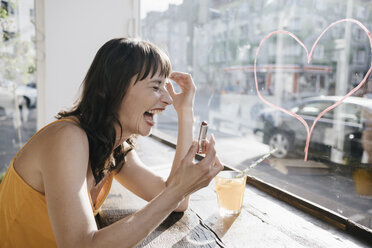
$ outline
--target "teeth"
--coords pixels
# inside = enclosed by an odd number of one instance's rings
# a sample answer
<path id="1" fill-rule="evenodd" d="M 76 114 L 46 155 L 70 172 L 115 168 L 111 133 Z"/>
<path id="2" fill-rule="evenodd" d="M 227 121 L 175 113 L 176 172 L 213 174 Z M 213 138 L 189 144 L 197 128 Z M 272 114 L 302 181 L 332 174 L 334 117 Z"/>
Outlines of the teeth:
<path id="1" fill-rule="evenodd" d="M 149 111 L 148 112 L 148 113 L 155 114 L 161 114 L 162 112 L 162 110 L 151 110 Z"/>

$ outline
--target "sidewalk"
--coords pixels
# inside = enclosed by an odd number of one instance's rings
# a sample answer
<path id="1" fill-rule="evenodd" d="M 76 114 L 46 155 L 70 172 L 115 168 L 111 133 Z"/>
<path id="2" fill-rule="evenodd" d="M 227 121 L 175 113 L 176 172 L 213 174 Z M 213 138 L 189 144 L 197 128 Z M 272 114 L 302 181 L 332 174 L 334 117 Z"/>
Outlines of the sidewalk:
<path id="1" fill-rule="evenodd" d="M 0 173 L 6 171 L 11 161 L 19 149 L 17 131 L 13 125 L 13 118 L 7 117 L 0 120 Z M 26 143 L 32 136 L 36 131 L 36 109 L 34 108 L 29 110 L 29 117 L 27 121 L 22 124 L 21 129 L 22 145 Z"/>

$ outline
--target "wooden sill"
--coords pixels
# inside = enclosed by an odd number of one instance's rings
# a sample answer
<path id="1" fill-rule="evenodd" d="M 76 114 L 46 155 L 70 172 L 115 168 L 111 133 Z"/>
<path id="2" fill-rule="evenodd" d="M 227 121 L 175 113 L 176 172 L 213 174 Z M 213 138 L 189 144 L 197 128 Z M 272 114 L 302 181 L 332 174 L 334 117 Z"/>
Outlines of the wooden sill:
<path id="1" fill-rule="evenodd" d="M 269 183 L 252 176 L 248 176 L 247 183 L 264 192 L 278 199 L 319 219 L 357 238 L 372 244 L 372 231 L 364 226 L 352 221 L 349 219 L 335 212 L 321 206 L 315 203 L 295 195 L 287 191 L 281 189 Z M 166 145 L 171 147 L 176 148 L 175 140 L 171 137 L 163 137 L 163 134 L 153 134 L 149 136 L 160 142 Z M 203 157 L 197 154 L 196 159 L 202 159 Z M 224 169 L 228 170 L 231 168 L 226 168 Z"/>

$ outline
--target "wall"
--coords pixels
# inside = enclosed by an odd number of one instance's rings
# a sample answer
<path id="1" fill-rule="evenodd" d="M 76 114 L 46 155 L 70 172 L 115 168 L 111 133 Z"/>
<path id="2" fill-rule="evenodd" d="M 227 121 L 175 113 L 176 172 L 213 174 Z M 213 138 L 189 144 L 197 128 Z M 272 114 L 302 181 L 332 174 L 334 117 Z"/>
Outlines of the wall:
<path id="1" fill-rule="evenodd" d="M 135 36 L 138 32 L 139 8 L 139 1 L 133 0 L 108 0 L 104 1 L 96 0 L 35 0 L 37 55 L 38 110 L 37 115 L 37 123 L 38 129 L 53 120 L 58 111 L 71 107 L 78 96 L 79 87 L 98 49 L 107 41 L 112 38 Z"/>

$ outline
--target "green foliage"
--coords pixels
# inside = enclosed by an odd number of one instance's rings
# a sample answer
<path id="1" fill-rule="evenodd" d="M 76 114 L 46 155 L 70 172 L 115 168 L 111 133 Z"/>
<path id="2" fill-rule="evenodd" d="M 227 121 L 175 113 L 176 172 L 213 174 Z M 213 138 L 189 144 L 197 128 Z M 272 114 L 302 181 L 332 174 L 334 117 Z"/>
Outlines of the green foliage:
<path id="1" fill-rule="evenodd" d="M 32 52 L 32 43 L 28 41 L 24 41 L 19 38 L 19 35 L 14 35 L 16 36 L 8 40 L 4 46 L 8 48 L 0 51 L 0 74 L 2 74 L 4 79 L 7 79 L 16 82 L 27 82 L 31 80 L 35 71 L 35 64 L 34 55 Z"/>
<path id="2" fill-rule="evenodd" d="M 5 19 L 6 18 L 8 14 L 6 10 L 2 7 L 0 9 L 0 18 Z"/>
<path id="3" fill-rule="evenodd" d="M 10 14 L 2 7 L 0 7 L 0 33 L 3 35 L 0 39 L 0 75 L 2 75 L 3 79 L 9 80 L 17 84 L 21 83 L 25 83 L 29 81 L 34 80 L 35 76 L 36 67 L 35 54 L 35 47 L 34 42 L 30 41 L 20 40 L 20 33 L 14 32 L 9 35 L 9 32 L 3 32 L 15 29 L 11 27 L 15 25 L 15 18 Z M 9 7 L 15 10 L 18 6 L 12 1 L 9 1 Z"/>
<path id="4" fill-rule="evenodd" d="M 3 30 L 6 29 L 6 28 L 8 13 L 6 9 L 4 7 L 0 6 L 0 32 L 3 33 Z M 3 41 L 3 38 L 1 38 L 1 42 Z M 1 48 L 1 43 L 0 45 Z"/>

